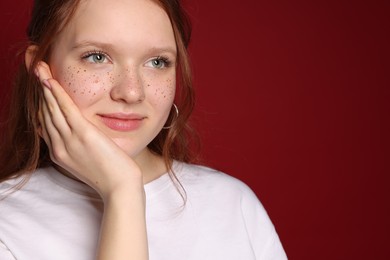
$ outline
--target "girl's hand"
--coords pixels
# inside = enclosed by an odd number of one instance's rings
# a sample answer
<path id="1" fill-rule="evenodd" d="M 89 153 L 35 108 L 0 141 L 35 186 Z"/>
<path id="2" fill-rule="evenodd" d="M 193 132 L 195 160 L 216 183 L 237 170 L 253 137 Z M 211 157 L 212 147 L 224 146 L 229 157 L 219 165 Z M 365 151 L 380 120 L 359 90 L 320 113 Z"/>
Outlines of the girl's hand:
<path id="1" fill-rule="evenodd" d="M 78 108 L 57 81 L 52 78 L 48 64 L 41 62 L 38 66 L 36 73 L 43 85 L 43 96 L 40 102 L 39 119 L 41 124 L 42 136 L 49 148 L 51 157 L 54 162 L 70 173 L 95 189 L 103 197 L 104 209 L 98 250 L 96 253 L 97 259 L 133 259 L 144 260 L 148 259 L 148 250 L 145 215 L 145 197 L 141 171 L 134 161 L 118 146 L 82 116 Z"/>
<path id="2" fill-rule="evenodd" d="M 43 85 L 43 96 L 40 102 L 39 118 L 42 129 L 42 136 L 48 146 L 51 158 L 54 162 L 73 175 L 93 188 L 101 195 L 104 200 L 115 192 L 131 188 L 139 189 L 143 188 L 142 177 L 141 171 L 135 162 L 118 146 L 91 123 L 83 117 L 78 108 L 57 81 L 53 79 L 48 65 L 44 62 L 40 62 L 36 69 L 36 73 Z"/>

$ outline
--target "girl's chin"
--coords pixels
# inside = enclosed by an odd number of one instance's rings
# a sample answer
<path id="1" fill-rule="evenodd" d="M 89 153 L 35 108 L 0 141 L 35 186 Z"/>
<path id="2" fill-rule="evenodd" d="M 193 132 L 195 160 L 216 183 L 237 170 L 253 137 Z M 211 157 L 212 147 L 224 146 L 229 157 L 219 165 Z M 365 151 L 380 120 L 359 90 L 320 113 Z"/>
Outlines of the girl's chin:
<path id="1" fill-rule="evenodd" d="M 129 139 L 125 140 L 120 138 L 113 138 L 113 141 L 127 154 L 132 158 L 138 157 L 139 155 L 144 153 L 147 149 L 148 151 L 147 147 L 143 146 L 136 147 L 134 144 L 135 143 L 128 140 Z"/>

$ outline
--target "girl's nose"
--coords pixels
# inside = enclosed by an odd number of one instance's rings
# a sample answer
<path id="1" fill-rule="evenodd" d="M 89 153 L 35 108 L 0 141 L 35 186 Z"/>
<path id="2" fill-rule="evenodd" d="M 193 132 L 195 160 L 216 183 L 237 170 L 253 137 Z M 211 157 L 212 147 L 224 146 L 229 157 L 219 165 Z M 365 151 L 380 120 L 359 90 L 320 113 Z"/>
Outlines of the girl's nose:
<path id="1" fill-rule="evenodd" d="M 128 103 L 137 103 L 141 102 L 145 99 L 145 95 L 143 83 L 142 79 L 139 72 L 135 69 L 131 70 L 127 68 L 122 74 L 113 79 L 113 86 L 110 94 L 112 99 L 116 101 L 120 101 Z"/>

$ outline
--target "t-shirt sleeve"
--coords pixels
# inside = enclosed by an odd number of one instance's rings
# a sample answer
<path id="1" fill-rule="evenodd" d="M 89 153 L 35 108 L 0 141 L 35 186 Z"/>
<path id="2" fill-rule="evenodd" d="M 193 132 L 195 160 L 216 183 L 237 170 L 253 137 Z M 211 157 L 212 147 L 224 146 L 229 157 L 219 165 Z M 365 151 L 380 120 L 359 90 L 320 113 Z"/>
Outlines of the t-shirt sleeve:
<path id="1" fill-rule="evenodd" d="M 16 259 L 10 251 L 2 241 L 0 239 L 0 259 L 3 260 L 16 260 Z"/>
<path id="2" fill-rule="evenodd" d="M 274 226 L 269 217 L 265 209 L 252 190 L 245 186 L 243 192 L 241 202 L 241 208 L 247 231 L 254 252 L 257 260 L 285 260 L 287 257 Z"/>

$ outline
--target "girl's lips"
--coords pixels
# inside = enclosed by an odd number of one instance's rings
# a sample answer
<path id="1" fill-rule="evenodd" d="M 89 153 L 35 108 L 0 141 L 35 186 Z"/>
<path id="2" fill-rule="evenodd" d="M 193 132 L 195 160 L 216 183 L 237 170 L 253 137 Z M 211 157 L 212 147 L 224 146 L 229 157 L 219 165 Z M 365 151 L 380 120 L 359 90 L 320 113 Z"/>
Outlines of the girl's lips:
<path id="1" fill-rule="evenodd" d="M 135 114 L 103 114 L 99 115 L 103 123 L 108 127 L 113 130 L 118 131 L 131 131 L 135 130 L 139 128 L 144 118 L 145 117 Z"/>

